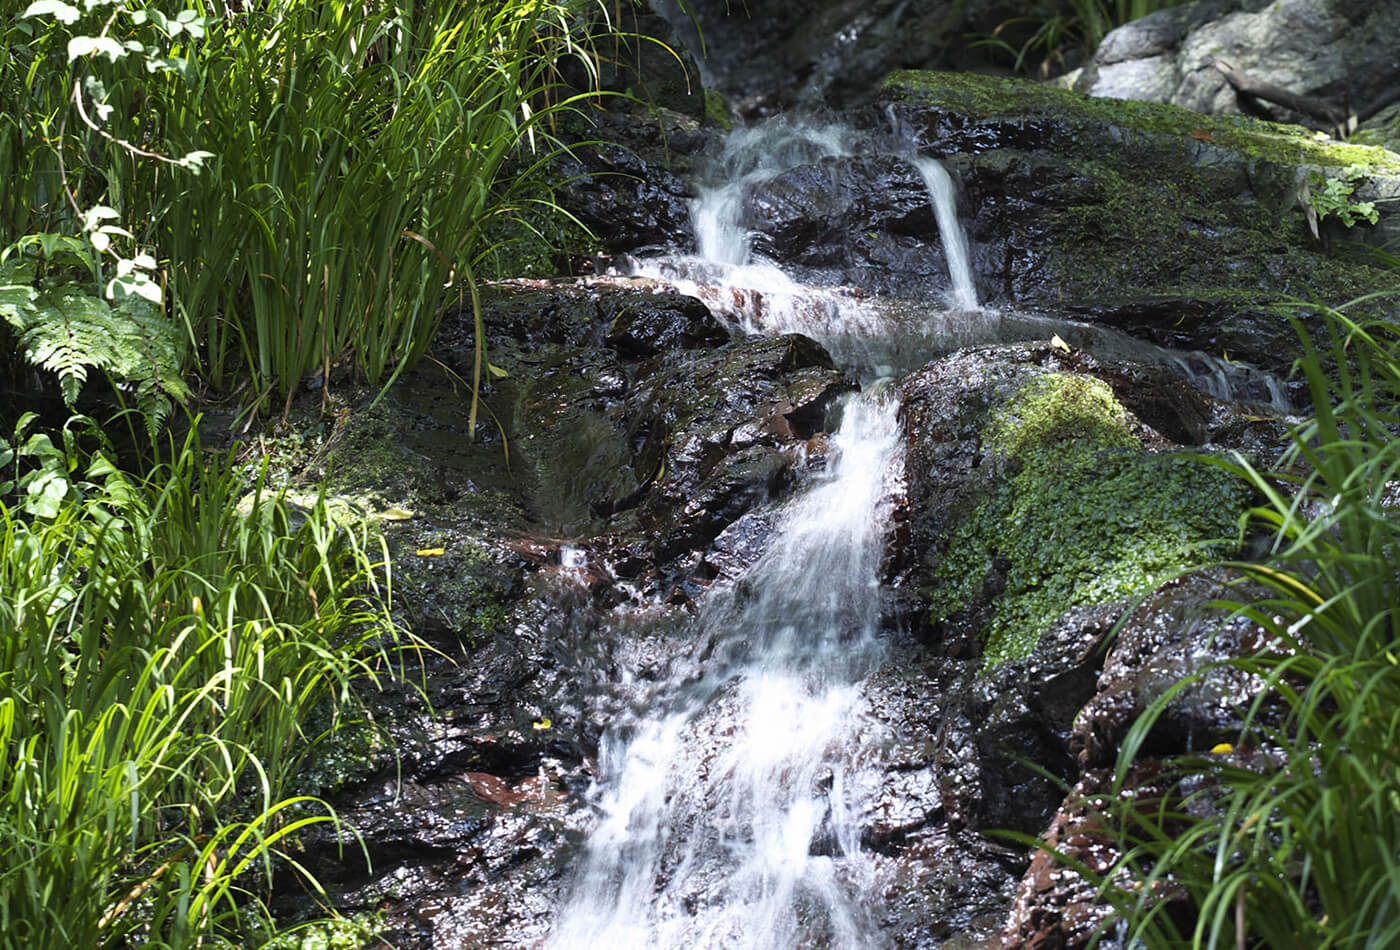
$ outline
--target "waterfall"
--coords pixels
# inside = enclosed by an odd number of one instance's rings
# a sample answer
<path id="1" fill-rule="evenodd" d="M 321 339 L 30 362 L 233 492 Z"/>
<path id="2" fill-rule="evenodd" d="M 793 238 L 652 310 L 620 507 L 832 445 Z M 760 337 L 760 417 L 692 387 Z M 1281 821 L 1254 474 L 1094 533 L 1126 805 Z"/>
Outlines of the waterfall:
<path id="1" fill-rule="evenodd" d="M 852 154 L 850 130 L 783 119 L 733 133 L 690 207 L 700 256 L 673 255 L 632 262 L 631 273 L 662 279 L 702 299 L 749 334 L 804 333 L 825 345 L 838 364 L 862 377 L 868 389 L 845 403 L 827 467 L 813 487 L 787 502 L 761 556 L 737 582 L 710 591 L 678 641 L 699 646 L 700 670 L 656 684 L 602 735 L 589 800 L 598 815 L 546 945 L 551 950 L 794 950 L 807 947 L 879 950 L 883 939 L 869 897 L 877 870 L 861 846 L 861 818 L 872 813 L 878 781 L 879 731 L 864 709 L 863 681 L 880 663 L 881 568 L 894 493 L 903 473 L 897 399 L 878 381 L 960 344 L 1067 334 L 1108 351 L 1130 345 L 1108 330 L 980 308 L 950 176 L 936 159 L 899 151 L 923 177 L 949 270 L 950 288 L 939 304 L 873 299 L 845 288 L 807 288 L 757 253 L 745 221 L 745 200 L 756 185 L 794 167 Z M 1207 374 L 1228 383 L 1225 370 L 1208 361 Z M 1177 359 L 1159 350 L 1154 362 Z"/>
<path id="2" fill-rule="evenodd" d="M 738 582 L 712 592 L 701 604 L 684 641 L 705 644 L 706 665 L 697 680 L 665 682 L 638 704 L 639 714 L 612 724 L 601 739 L 591 801 L 599 816 L 547 945 L 552 950 L 699 950 L 711 948 L 766 950 L 818 946 L 878 950 L 880 940 L 866 895 L 875 870 L 861 848 L 860 822 L 874 787 L 874 722 L 863 713 L 862 681 L 880 662 L 880 573 L 893 497 L 903 466 L 897 400 L 891 388 L 875 385 L 845 402 L 826 468 L 815 486 L 787 503 L 762 554 Z M 751 334 L 804 333 L 824 343 L 836 361 L 871 383 L 925 357 L 922 343 L 901 356 L 901 343 L 939 322 L 939 308 L 910 308 L 915 334 L 892 332 L 890 310 L 872 308 L 866 298 L 845 288 L 806 288 L 756 252 L 743 211 L 754 186 L 793 167 L 850 155 L 853 132 L 843 127 L 781 119 L 732 133 L 690 207 L 700 256 L 633 261 L 632 273 L 663 279 L 702 299 Z M 929 190 L 945 246 L 957 237 L 951 299 L 976 310 L 966 252 L 945 173 L 943 193 Z"/>
<path id="3" fill-rule="evenodd" d="M 913 156 L 901 141 L 892 152 L 915 166 L 923 177 L 950 271 L 951 288 L 946 295 L 948 310 L 916 301 L 893 306 L 851 288 L 803 286 L 754 249 L 754 233 L 746 224 L 746 200 L 758 185 L 798 166 L 851 156 L 859 150 L 880 150 L 876 143 L 841 125 L 815 123 L 785 116 L 731 132 L 699 183 L 690 209 L 698 256 L 669 255 L 628 262 L 628 274 L 663 280 L 704 301 L 718 314 L 728 317 L 746 334 L 767 335 L 798 332 L 820 341 L 840 365 L 867 382 L 889 377 L 955 345 L 996 340 L 996 313 L 978 309 L 966 239 L 958 221 L 951 180 L 936 159 Z"/>
<path id="4" fill-rule="evenodd" d="M 699 950 L 719 947 L 770 950 L 811 946 L 874 948 L 878 943 L 860 887 L 870 874 L 860 848 L 862 729 L 861 679 L 879 659 L 879 579 L 893 483 L 902 471 L 897 404 L 888 392 L 874 391 L 848 401 L 833 445 L 834 461 L 821 484 L 791 502 L 765 552 L 740 584 L 714 594 L 698 612 L 696 636 L 716 641 L 712 667 L 698 684 L 669 684 L 652 697 L 650 717 L 609 731 L 601 745 L 593 799 L 603 818 L 589 839 L 574 889 L 546 946 L 554 950 Z"/>
<path id="5" fill-rule="evenodd" d="M 915 154 L 910 160 L 923 178 L 933 206 L 952 285 L 947 299 L 951 307 L 962 310 L 976 310 L 978 305 L 965 233 L 957 219 L 955 190 L 950 176 L 938 159 Z"/>
<path id="6" fill-rule="evenodd" d="M 701 258 L 710 262 L 737 267 L 752 263 L 752 234 L 743 224 L 744 199 L 754 186 L 796 166 L 849 155 L 852 133 L 842 125 L 818 124 L 781 117 L 760 125 L 736 129 L 726 137 L 723 150 L 691 205 L 692 224 Z"/>

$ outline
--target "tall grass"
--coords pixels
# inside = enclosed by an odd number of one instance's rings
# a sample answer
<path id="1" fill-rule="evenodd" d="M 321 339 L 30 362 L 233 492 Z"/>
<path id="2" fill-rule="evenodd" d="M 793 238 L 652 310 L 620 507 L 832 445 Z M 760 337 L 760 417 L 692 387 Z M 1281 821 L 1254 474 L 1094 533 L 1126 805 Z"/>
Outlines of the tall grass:
<path id="1" fill-rule="evenodd" d="M 222 17 L 211 27 L 197 74 L 189 83 L 171 83 L 166 111 L 172 148 L 204 148 L 216 154 L 203 174 L 174 189 L 142 188 L 157 204 L 158 242 L 170 254 L 173 298 L 199 329 L 206 346 L 205 372 L 220 386 L 238 354 L 258 385 L 286 396 L 307 375 L 349 358 L 373 384 L 422 356 L 444 307 L 485 249 L 481 231 L 493 214 L 508 212 L 520 180 L 500 181 L 505 162 L 523 148 L 542 157 L 552 149 L 548 120 L 580 99 L 559 89 L 557 70 L 560 57 L 590 58 L 577 43 L 581 19 L 570 4 L 532 0 L 327 3 L 281 0 Z"/>
<path id="2" fill-rule="evenodd" d="M 2 32 L 16 54 L 0 66 L 0 90 L 18 107 L 0 117 L 0 172 L 16 184 L 0 197 L 1 247 L 34 229 L 72 230 L 78 205 L 99 202 L 118 209 L 136 247 L 153 247 L 163 267 L 170 312 L 187 324 L 207 380 L 221 390 L 246 385 L 256 398 L 289 397 L 306 377 L 345 360 L 367 380 L 378 385 L 422 357 L 446 305 L 465 303 L 478 261 L 492 250 L 486 228 L 495 216 L 519 214 L 524 186 L 537 177 L 560 145 L 553 133 L 561 115 L 578 110 L 596 91 L 595 38 L 613 34 L 609 5 L 592 0 L 276 0 L 234 4 L 218 0 L 157 0 L 149 5 L 75 0 L 76 22 L 18 17 L 28 0 L 0 0 L 16 14 Z M 71 37 L 98 35 L 147 47 L 114 63 L 96 54 L 66 59 Z M 165 33 L 132 11 L 159 10 L 172 23 L 186 6 L 195 28 Z M 199 168 L 176 158 L 210 152 Z M 539 212 L 538 187 L 531 191 L 531 214 Z M 576 85 L 560 81 L 566 68 Z"/>
<path id="3" fill-rule="evenodd" d="M 1291 445 L 1277 472 L 1263 473 L 1240 458 L 1235 465 L 1268 500 L 1252 514 L 1275 538 L 1268 559 L 1230 565 L 1263 596 L 1241 597 L 1218 605 L 1253 621 L 1266 634 L 1267 648 L 1230 664 L 1257 676 L 1264 688 L 1247 712 L 1244 734 L 1232 738 L 1233 755 L 1184 758 L 1172 765 L 1167 794 L 1148 803 L 1112 796 L 1103 804 L 1115 815 L 1125 859 L 1141 886 L 1126 891 L 1105 884 L 1106 893 L 1122 910 L 1130 937 L 1149 947 L 1383 948 L 1400 945 L 1400 570 L 1400 330 L 1390 323 L 1357 323 L 1341 311 L 1327 311 L 1330 344 L 1320 353 L 1305 332 L 1299 334 L 1316 416 L 1293 433 Z M 1120 785 L 1153 724 L 1176 690 L 1161 698 L 1133 728 L 1121 751 L 1117 776 Z"/>
<path id="4" fill-rule="evenodd" d="M 377 676 L 370 637 L 391 636 L 393 628 L 371 598 L 376 581 L 367 536 L 333 524 L 323 502 L 301 513 L 225 457 L 207 457 L 193 439 L 145 478 L 133 479 L 96 454 L 53 515 L 41 517 L 0 499 L 0 946 L 18 948 L 239 945 L 241 931 L 264 916 L 257 898 L 288 835 L 332 817 L 323 805 L 285 795 L 298 768 L 323 737 L 305 732 L 310 715 L 338 717 L 354 708 L 355 685 Z"/>
<path id="5" fill-rule="evenodd" d="M 1016 72 L 1034 71 L 1044 78 L 1076 65 L 1071 53 L 1077 53 L 1081 59 L 1092 55 L 1109 32 L 1119 26 L 1169 7 L 1181 5 L 1186 0 L 1062 0 L 1047 14 L 1011 18 L 999 24 L 991 34 L 972 37 L 972 45 L 992 47 L 1006 54 Z M 1007 39 L 1008 35 L 1021 38 L 1018 45 Z"/>

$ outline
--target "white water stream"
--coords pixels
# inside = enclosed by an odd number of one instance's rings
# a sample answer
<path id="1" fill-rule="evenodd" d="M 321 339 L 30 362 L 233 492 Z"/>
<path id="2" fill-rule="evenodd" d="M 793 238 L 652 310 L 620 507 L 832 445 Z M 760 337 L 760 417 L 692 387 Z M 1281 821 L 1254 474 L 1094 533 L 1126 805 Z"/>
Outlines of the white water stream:
<path id="1" fill-rule="evenodd" d="M 745 223 L 746 200 L 756 186 L 798 166 L 849 157 L 857 152 L 856 133 L 840 125 L 807 123 L 783 117 L 731 132 L 690 207 L 699 254 L 692 256 L 675 255 L 629 261 L 629 274 L 662 280 L 700 299 L 751 336 L 800 332 L 824 344 L 837 364 L 869 382 L 925 362 L 933 351 L 932 340 L 971 343 L 995 340 L 998 315 L 978 306 L 965 235 L 957 219 L 954 183 L 937 160 L 910 152 L 900 154 L 924 177 L 949 272 L 949 286 L 940 304 L 903 309 L 845 287 L 812 287 L 801 284 L 755 250 L 755 235 Z"/>
<path id="2" fill-rule="evenodd" d="M 855 740 L 863 725 L 860 680 L 878 659 L 879 576 L 892 482 L 901 470 L 896 401 L 877 391 L 849 401 L 834 446 L 835 460 L 824 482 L 790 503 L 769 546 L 741 585 L 715 594 L 701 609 L 694 636 L 718 641 L 712 668 L 700 681 L 659 691 L 653 717 L 609 731 L 600 748 L 595 800 L 603 818 L 590 838 L 573 892 L 548 943 L 555 950 L 683 950 L 825 946 L 855 949 L 877 947 L 860 884 L 870 875 L 860 849 L 862 751 Z"/>
<path id="3" fill-rule="evenodd" d="M 903 474 L 897 402 L 889 388 L 876 387 L 847 401 L 823 479 L 784 508 L 764 553 L 738 584 L 713 592 L 697 613 L 692 640 L 715 643 L 707 669 L 698 682 L 668 684 L 653 695 L 647 718 L 613 725 L 601 740 L 593 800 L 601 816 L 547 945 L 552 950 L 703 950 L 707 948 L 766 950 L 814 946 L 866 950 L 880 946 L 865 893 L 872 872 L 860 845 L 864 757 L 858 738 L 873 728 L 862 712 L 861 682 L 879 658 L 880 576 L 893 487 Z M 755 255 L 742 221 L 743 197 L 755 182 L 797 164 L 845 154 L 844 129 L 791 124 L 735 133 L 719 163 L 720 173 L 691 209 L 702 257 L 639 264 L 638 269 L 667 277 L 707 299 L 734 301 L 732 313 L 750 333 L 806 332 L 841 354 L 881 329 L 867 322 L 854 298 L 804 288 Z"/>
<path id="4" fill-rule="evenodd" d="M 685 640 L 714 645 L 700 679 L 659 684 L 635 720 L 612 723 L 601 741 L 591 798 L 599 817 L 546 946 L 551 950 L 793 950 L 800 947 L 877 950 L 882 943 L 868 892 L 874 871 L 860 844 L 874 728 L 862 709 L 862 680 L 879 663 L 880 575 L 893 488 L 903 476 L 897 402 L 889 389 L 876 385 L 847 402 L 823 480 L 786 505 L 763 554 L 740 582 L 710 593 Z M 733 133 L 691 209 L 700 255 L 632 262 L 632 273 L 666 280 L 754 334 L 803 333 L 823 343 L 838 363 L 872 384 L 961 344 L 1072 333 L 1070 324 L 1002 314 L 979 307 L 951 179 L 936 159 L 905 154 L 925 180 L 950 274 L 942 304 L 879 301 L 845 289 L 804 287 L 754 252 L 754 238 L 744 225 L 744 200 L 755 185 L 795 166 L 851 155 L 849 130 L 783 120 Z M 1115 336 L 1093 331 L 1106 348 L 1120 343 Z"/>

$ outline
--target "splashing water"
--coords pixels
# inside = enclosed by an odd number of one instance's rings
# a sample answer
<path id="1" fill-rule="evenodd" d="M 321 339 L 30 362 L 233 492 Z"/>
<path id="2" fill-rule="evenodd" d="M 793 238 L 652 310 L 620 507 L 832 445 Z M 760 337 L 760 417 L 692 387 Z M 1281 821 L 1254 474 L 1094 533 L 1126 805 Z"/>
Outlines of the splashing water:
<path id="1" fill-rule="evenodd" d="M 879 575 L 893 484 L 902 471 L 896 400 L 878 391 L 849 401 L 833 447 L 835 461 L 823 483 L 790 504 L 768 549 L 740 584 L 712 596 L 701 608 L 696 636 L 716 642 L 710 671 L 697 684 L 669 684 L 651 700 L 659 709 L 651 719 L 609 732 L 602 742 L 593 799 L 604 817 L 590 838 L 576 885 L 547 945 L 552 950 L 641 950 L 834 946 L 856 950 L 878 946 L 860 894 L 871 871 L 860 849 L 859 817 L 865 809 L 854 777 L 864 764 L 857 740 L 865 727 L 859 682 L 879 659 Z"/>
<path id="2" fill-rule="evenodd" d="M 920 306 L 916 313 L 895 309 L 852 288 L 803 286 L 754 250 L 754 233 L 745 225 L 745 201 L 757 186 L 797 166 L 855 155 L 856 133 L 843 126 L 781 117 L 759 125 L 733 131 L 698 189 L 690 209 L 699 255 L 674 255 L 628 262 L 627 273 L 666 281 L 684 293 L 698 297 L 747 334 L 803 333 L 823 343 L 836 362 L 869 383 L 928 360 L 939 339 L 960 340 L 970 330 L 973 342 L 987 342 L 986 326 L 996 314 L 978 308 L 965 236 L 958 221 L 951 179 L 935 159 L 900 153 L 923 174 L 950 270 L 949 310 Z"/>
<path id="3" fill-rule="evenodd" d="M 692 223 L 701 259 L 722 265 L 741 266 L 751 263 L 753 235 L 743 224 L 744 198 L 755 186 L 797 166 L 849 155 L 850 130 L 838 125 L 820 125 L 781 117 L 762 125 L 737 129 L 726 138 L 723 151 L 712 167 L 709 181 L 701 184 L 700 193 L 691 205 Z"/>
<path id="4" fill-rule="evenodd" d="M 590 800 L 600 816 L 546 946 L 550 950 L 792 950 L 803 947 L 879 950 L 883 941 L 868 904 L 876 867 L 861 848 L 861 818 L 873 810 L 878 734 L 863 707 L 862 680 L 880 663 L 880 571 L 894 494 L 903 472 L 897 400 L 878 385 L 846 403 L 825 476 L 815 487 L 788 503 L 762 556 L 736 584 L 710 593 L 684 638 L 705 656 L 701 673 L 664 682 L 602 736 Z M 1121 348 L 1227 388 L 1241 371 L 1209 360 L 1178 363 L 1178 355 L 1100 328 L 979 308 L 951 179 L 937 160 L 905 152 L 927 187 L 951 277 L 944 307 L 864 297 L 846 288 L 807 288 L 758 255 L 744 220 L 744 201 L 756 185 L 796 165 L 851 155 L 851 131 L 783 119 L 733 133 L 691 208 L 700 257 L 671 256 L 631 263 L 631 273 L 667 281 L 754 334 L 801 332 L 823 343 L 839 364 L 871 382 L 959 345 L 1065 335 L 1108 352 Z"/>

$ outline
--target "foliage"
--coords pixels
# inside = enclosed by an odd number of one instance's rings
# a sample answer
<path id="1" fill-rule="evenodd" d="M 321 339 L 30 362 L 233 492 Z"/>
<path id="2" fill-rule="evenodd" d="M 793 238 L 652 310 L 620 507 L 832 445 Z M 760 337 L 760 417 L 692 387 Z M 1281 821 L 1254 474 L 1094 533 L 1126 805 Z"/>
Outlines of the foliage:
<path id="1" fill-rule="evenodd" d="M 373 945 L 384 929 L 383 913 L 366 913 L 348 917 L 337 917 L 305 924 L 277 936 L 264 946 L 264 950 L 356 950 Z"/>
<path id="2" fill-rule="evenodd" d="M 1035 72 L 1042 78 L 1062 71 L 1070 65 L 1069 52 L 1076 50 L 1085 56 L 1093 54 L 1109 30 L 1162 9 L 1179 5 L 1185 0 L 1061 0 L 1052 5 L 1052 13 L 1011 18 L 1003 22 L 989 35 L 971 37 L 971 45 L 991 47 L 1006 54 L 1017 72 Z M 1017 45 L 1007 39 L 1007 35 L 1022 35 L 1029 29 L 1031 34 Z"/>
<path id="3" fill-rule="evenodd" d="M 1188 757 L 1169 764 L 1169 792 L 1150 804 L 1111 794 L 1103 801 L 1126 855 L 1103 888 L 1126 917 L 1130 941 L 1149 946 L 1390 947 L 1400 942 L 1400 621 L 1400 513 L 1396 489 L 1400 460 L 1400 335 L 1392 324 L 1359 324 L 1340 311 L 1326 311 L 1331 352 L 1319 353 L 1300 327 L 1303 366 L 1317 415 L 1296 430 L 1278 471 L 1264 474 L 1240 457 L 1233 464 L 1268 500 L 1250 513 L 1275 538 L 1268 560 L 1230 565 L 1262 595 L 1239 597 L 1220 606 L 1252 620 L 1264 633 L 1262 651 L 1228 664 L 1255 675 L 1267 687 L 1250 708 L 1234 754 L 1221 759 Z M 1142 743 L 1171 698 L 1187 681 L 1157 701 L 1134 726 L 1120 753 L 1115 793 Z M 1142 882 L 1130 890 L 1119 887 L 1126 873 Z"/>
<path id="4" fill-rule="evenodd" d="M 180 374 L 185 352 L 184 337 L 156 306 L 140 295 L 129 294 L 112 303 L 88 292 L 82 284 L 71 279 L 39 280 L 31 262 L 0 262 L 0 319 L 8 323 L 27 362 L 57 375 L 66 404 L 73 407 L 90 370 L 95 369 L 133 387 L 137 406 L 154 433 L 169 415 L 173 400 L 184 402 L 189 394 Z M 57 235 L 42 235 L 52 247 L 60 243 L 87 252 L 77 239 Z"/>
<path id="5" fill-rule="evenodd" d="M 370 383 L 381 384 L 422 356 L 446 304 L 465 301 L 477 262 L 492 249 L 488 224 L 497 216 L 518 216 L 525 206 L 557 211 L 548 195 L 517 200 L 559 144 L 550 133 L 559 114 L 575 110 L 588 97 L 564 88 L 558 71 L 571 59 L 585 77 L 597 75 L 588 37 L 606 17 L 606 6 L 582 0 L 376 0 L 368 4 L 284 0 L 250 5 L 94 0 L 39 0 L 6 39 L 22 53 L 0 73 L 19 108 L 0 133 L 0 169 L 20 182 L 3 213 L 10 234 L 72 230 L 74 208 L 99 200 L 131 223 L 134 245 L 154 247 L 168 284 L 169 304 L 200 348 L 204 376 L 218 388 L 231 388 L 252 377 L 252 394 L 290 396 L 305 377 L 350 360 Z"/>
<path id="6" fill-rule="evenodd" d="M 0 121 L 0 173 L 7 185 L 0 197 L 0 286 L 0 313 L 14 329 L 21 351 L 31 363 L 58 373 L 65 400 L 72 406 L 89 369 L 97 369 L 135 387 L 138 404 L 150 412 L 153 430 L 186 393 L 178 375 L 184 360 L 183 333 L 161 313 L 162 289 L 152 277 L 156 260 L 119 220 L 122 214 L 102 198 L 120 204 L 123 191 L 117 172 L 140 155 L 158 156 L 108 133 L 101 125 L 115 109 L 108 86 L 119 78 L 142 84 L 150 74 L 183 72 L 189 64 L 164 54 L 175 37 L 199 35 L 200 23 L 189 11 L 169 23 L 157 10 L 138 5 L 82 0 L 82 8 L 57 0 L 37 0 L 20 10 L 0 3 L 0 43 L 8 53 L 0 63 L 0 96 L 8 105 Z M 193 153 L 171 163 L 195 168 L 202 156 Z M 128 27 L 120 44 L 111 35 L 118 24 Z"/>
<path id="7" fill-rule="evenodd" d="M 9 474 L 0 505 L 0 837 L 0 946 L 21 948 L 120 947 L 135 941 L 162 946 L 239 945 L 238 932 L 264 913 L 258 900 L 276 857 L 300 829 L 333 817 L 313 801 L 284 797 L 301 763 L 354 708 L 354 687 L 377 676 L 370 637 L 392 636 L 392 626 L 373 598 L 379 585 L 364 531 L 334 526 L 322 500 L 300 512 L 226 457 L 207 457 L 193 437 L 144 479 L 133 479 L 111 464 L 106 453 L 82 454 L 72 424 L 58 446 L 24 417 L 12 441 L 0 440 L 0 462 Z M 333 721 L 322 735 L 304 731 L 312 709 L 323 715 L 329 703 Z"/>
<path id="8" fill-rule="evenodd" d="M 1318 221 L 1332 215 L 1349 229 L 1361 219 L 1375 225 L 1380 218 L 1374 202 L 1356 202 L 1352 200 L 1356 185 L 1366 178 L 1366 168 L 1351 164 L 1337 175 L 1327 176 L 1318 171 L 1313 171 L 1309 176 L 1309 185 L 1305 194 L 1309 221 L 1316 238 Z"/>
<path id="9" fill-rule="evenodd" d="M 1071 374 L 1051 372 L 1025 385 L 997 415 L 983 438 L 988 451 L 1009 461 L 1015 474 L 985 498 L 954 532 L 936 574 L 933 619 L 943 619 L 977 600 L 989 575 L 1004 571 L 1004 588 L 983 631 L 987 664 L 1025 656 L 1048 627 L 1070 607 L 1115 602 L 1149 590 L 1165 577 L 1201 560 L 1231 530 L 1249 495 L 1243 481 L 1204 466 L 1193 456 L 1177 453 L 1145 454 L 1130 427 L 1130 417 L 1103 381 Z"/>

